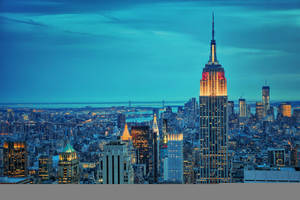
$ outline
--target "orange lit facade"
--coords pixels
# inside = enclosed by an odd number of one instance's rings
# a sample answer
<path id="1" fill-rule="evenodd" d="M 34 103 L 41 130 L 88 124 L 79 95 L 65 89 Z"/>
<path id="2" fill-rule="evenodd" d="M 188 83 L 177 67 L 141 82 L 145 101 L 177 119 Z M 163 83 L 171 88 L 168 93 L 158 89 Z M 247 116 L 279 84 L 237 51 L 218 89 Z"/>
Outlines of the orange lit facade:
<path id="1" fill-rule="evenodd" d="M 25 142 L 4 142 L 3 148 L 3 152 L 4 176 L 13 177 L 25 177 L 28 175 L 27 166 L 27 153 L 26 146 Z"/>
<path id="2" fill-rule="evenodd" d="M 131 128 L 132 142 L 134 148 L 136 152 L 137 158 L 136 160 L 137 164 L 145 164 L 146 166 L 146 173 L 147 173 L 153 169 L 152 154 L 152 138 L 150 132 L 150 127 L 148 126 L 132 126 Z"/>
<path id="3" fill-rule="evenodd" d="M 291 105 L 290 103 L 281 103 L 280 106 L 280 113 L 281 113 L 283 117 L 291 117 L 291 108 L 292 110 Z"/>
<path id="4" fill-rule="evenodd" d="M 127 123 L 125 123 L 125 127 L 122 135 L 121 138 L 122 141 L 128 141 L 132 140 L 132 137 L 129 132 Z"/>
<path id="5" fill-rule="evenodd" d="M 200 111 L 200 133 L 199 137 L 200 141 L 200 167 L 196 182 L 201 184 L 220 183 L 225 183 L 230 182 L 230 174 L 228 166 L 227 143 L 227 129 L 228 125 L 227 114 L 227 104 L 228 100 L 227 95 L 227 81 L 226 81 L 224 68 L 218 62 L 216 54 L 216 42 L 214 39 L 214 19 L 213 24 L 211 45 L 209 62 L 206 64 L 202 74 L 202 78 L 200 82 L 200 95 L 199 99 Z"/>

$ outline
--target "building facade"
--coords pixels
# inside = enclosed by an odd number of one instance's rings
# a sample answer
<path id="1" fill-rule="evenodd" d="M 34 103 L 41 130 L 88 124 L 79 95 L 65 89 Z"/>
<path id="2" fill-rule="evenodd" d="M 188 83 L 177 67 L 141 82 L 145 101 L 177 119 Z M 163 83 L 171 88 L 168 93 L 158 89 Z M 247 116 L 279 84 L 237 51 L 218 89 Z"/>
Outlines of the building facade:
<path id="1" fill-rule="evenodd" d="M 51 175 L 52 175 L 52 169 L 53 171 L 52 164 L 52 157 L 47 155 L 41 155 L 39 158 L 39 169 L 38 173 L 40 178 L 41 178 L 42 181 L 49 180 Z"/>
<path id="2" fill-rule="evenodd" d="M 79 184 L 80 178 L 79 163 L 79 159 L 76 152 L 73 148 L 70 143 L 67 143 L 67 144 L 63 150 L 59 155 L 58 170 L 58 183 L 61 184 Z"/>
<path id="3" fill-rule="evenodd" d="M 262 99 L 263 109 L 264 107 L 263 112 L 263 117 L 265 117 L 268 113 L 268 112 L 270 109 L 270 90 L 269 86 L 263 86 L 262 89 Z"/>
<path id="4" fill-rule="evenodd" d="M 228 120 L 227 113 L 227 82 L 225 76 L 224 68 L 218 62 L 216 54 L 216 42 L 214 38 L 214 20 L 213 18 L 212 29 L 212 36 L 209 62 L 206 64 L 202 74 L 202 78 L 200 82 L 200 95 L 199 99 L 200 109 L 200 175 L 197 179 L 197 183 L 209 184 L 210 183 L 224 183 L 229 182 L 228 156 L 227 153 L 227 136 Z"/>
<path id="5" fill-rule="evenodd" d="M 183 160 L 183 134 L 181 133 L 179 134 L 168 134 L 167 154 L 167 158 L 165 158 L 165 170 L 164 168 L 165 173 L 164 178 L 167 183 L 173 183 L 182 184 L 183 182 L 183 175 L 184 171 Z"/>
<path id="6" fill-rule="evenodd" d="M 132 165 L 131 161 L 131 157 L 128 151 L 127 146 L 126 144 L 120 141 L 112 141 L 104 146 L 104 150 L 100 158 L 99 165 L 99 183 L 102 184 L 133 184 L 134 182 L 134 177 Z"/>
<path id="7" fill-rule="evenodd" d="M 4 142 L 3 149 L 3 174 L 4 176 L 13 177 L 26 177 L 28 174 L 28 165 L 27 154 L 26 143 L 24 142 L 14 141 L 16 142 Z"/>

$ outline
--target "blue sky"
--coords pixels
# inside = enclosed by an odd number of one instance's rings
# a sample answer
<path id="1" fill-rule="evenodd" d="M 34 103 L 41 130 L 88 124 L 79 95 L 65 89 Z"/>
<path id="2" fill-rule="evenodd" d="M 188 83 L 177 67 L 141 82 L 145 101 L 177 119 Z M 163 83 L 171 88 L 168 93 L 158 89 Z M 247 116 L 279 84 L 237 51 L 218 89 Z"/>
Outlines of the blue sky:
<path id="1" fill-rule="evenodd" d="M 225 69 L 229 99 L 235 100 L 241 96 L 250 100 L 260 100 L 261 88 L 265 81 L 271 86 L 271 100 L 300 100 L 299 86 L 300 82 L 300 5 L 297 0 L 279 1 L 256 0 L 252 1 L 222 0 L 214 1 L 154 0 L 117 0 L 113 1 L 95 0 L 43 0 L 1 0 L 0 5 L 0 42 L 1 46 L 0 73 L 0 102 L 69 102 L 147 100 L 185 100 L 199 95 L 199 83 L 203 67 L 208 62 L 211 33 L 211 12 L 215 11 L 215 27 L 218 59 Z"/>

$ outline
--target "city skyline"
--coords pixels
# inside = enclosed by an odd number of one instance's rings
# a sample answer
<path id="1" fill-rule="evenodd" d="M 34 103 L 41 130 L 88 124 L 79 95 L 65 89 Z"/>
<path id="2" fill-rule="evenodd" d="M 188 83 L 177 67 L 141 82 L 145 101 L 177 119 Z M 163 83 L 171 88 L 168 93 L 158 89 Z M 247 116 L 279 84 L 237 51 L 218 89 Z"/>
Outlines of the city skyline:
<path id="1" fill-rule="evenodd" d="M 245 99 L 260 100 L 260 88 L 267 82 L 271 89 L 270 96 L 271 100 L 300 100 L 296 93 L 297 86 L 300 82 L 297 64 L 299 59 L 296 55 L 300 50 L 296 44 L 300 39 L 298 35 L 299 25 L 299 5 L 294 1 L 290 1 L 286 4 L 275 1 L 271 6 L 265 0 L 260 3 L 250 2 L 246 5 L 235 1 L 226 4 L 222 1 L 214 2 L 149 1 L 112 4 L 104 1 L 92 7 L 77 1 L 71 3 L 67 0 L 59 2 L 51 0 L 42 3 L 34 1 L 18 2 L 3 1 L 1 6 L 0 29 L 3 56 L 0 71 L 3 77 L 0 81 L 1 102 L 72 102 L 135 101 L 186 100 L 199 94 L 199 76 L 209 54 L 208 44 L 210 39 L 209 28 L 212 9 L 216 14 L 215 20 L 217 25 L 216 36 L 219 42 L 218 49 L 218 59 L 224 65 L 231 81 L 228 85 L 228 100 L 236 100 L 242 95 Z"/>

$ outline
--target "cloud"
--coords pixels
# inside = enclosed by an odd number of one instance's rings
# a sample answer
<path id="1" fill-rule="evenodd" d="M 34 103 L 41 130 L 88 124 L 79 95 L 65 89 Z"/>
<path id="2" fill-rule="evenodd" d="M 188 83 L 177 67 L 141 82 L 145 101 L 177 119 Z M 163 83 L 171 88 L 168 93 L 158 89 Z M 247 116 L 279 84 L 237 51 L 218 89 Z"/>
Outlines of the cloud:
<path id="1" fill-rule="evenodd" d="M 215 10 L 217 48 L 218 58 L 225 69 L 228 81 L 230 98 L 236 98 L 243 92 L 247 91 L 247 97 L 260 98 L 257 94 L 266 78 L 272 85 L 272 90 L 278 94 L 286 92 L 288 98 L 300 98 L 292 92 L 300 82 L 298 75 L 290 77 L 291 71 L 295 74 L 300 74 L 300 69 L 294 64 L 300 61 L 296 55 L 300 52 L 299 41 L 299 16 L 297 7 L 292 8 L 293 3 L 281 5 L 279 1 L 274 1 L 272 5 L 264 1 L 252 1 L 248 4 L 235 1 L 162 1 L 85 1 L 69 0 L 59 1 L 51 0 L 43 2 L 18 0 L 20 1 L 4 1 L 5 6 L 1 15 L 0 38 L 3 48 L 0 52 L 3 56 L 0 72 L 5 77 L 0 80 L 1 97 L 6 98 L 42 99 L 52 95 L 58 99 L 78 99 L 85 101 L 106 99 L 152 99 L 171 98 L 176 99 L 187 98 L 198 95 L 201 72 L 208 59 L 211 34 L 211 11 Z"/>

